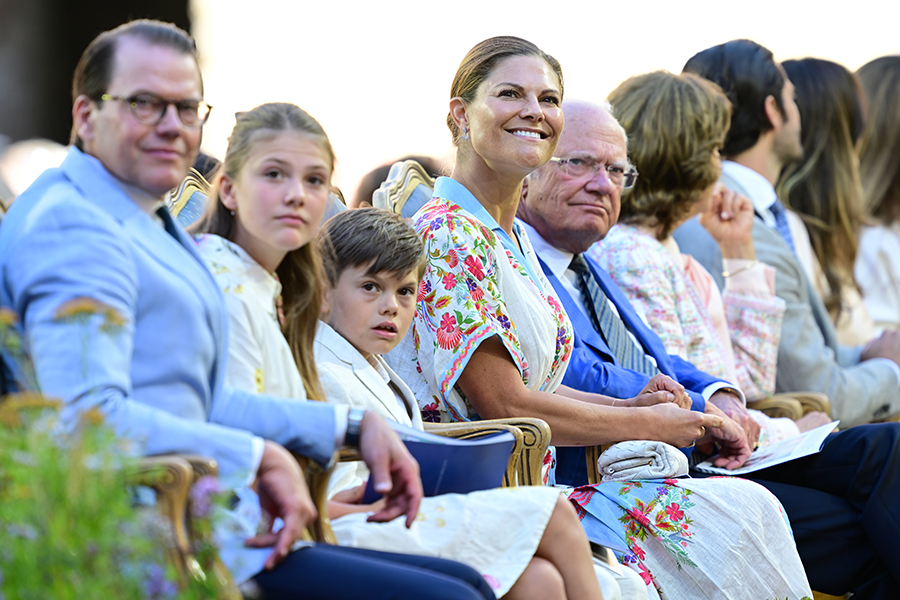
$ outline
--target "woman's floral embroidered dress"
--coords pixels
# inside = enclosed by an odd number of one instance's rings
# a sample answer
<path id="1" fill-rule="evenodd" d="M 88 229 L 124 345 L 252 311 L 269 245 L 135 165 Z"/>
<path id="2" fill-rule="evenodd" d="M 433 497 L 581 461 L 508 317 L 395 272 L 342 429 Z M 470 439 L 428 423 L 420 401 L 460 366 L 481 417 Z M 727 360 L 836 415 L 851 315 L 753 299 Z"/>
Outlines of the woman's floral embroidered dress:
<path id="1" fill-rule="evenodd" d="M 414 226 L 425 244 L 427 255 L 426 273 L 418 289 L 416 317 L 404 341 L 385 358 L 415 393 L 426 421 L 463 421 L 477 419 L 477 414 L 455 385 L 471 356 L 483 340 L 495 335 L 499 336 L 529 388 L 552 392 L 558 387 L 564 375 L 572 347 L 571 324 L 541 270 L 527 237 L 517 226 L 516 233 L 521 251 L 520 255 L 508 247 L 497 233 L 455 202 L 436 197 L 414 216 Z M 439 182 L 451 182 L 464 191 L 463 186 L 442 177 Z"/>

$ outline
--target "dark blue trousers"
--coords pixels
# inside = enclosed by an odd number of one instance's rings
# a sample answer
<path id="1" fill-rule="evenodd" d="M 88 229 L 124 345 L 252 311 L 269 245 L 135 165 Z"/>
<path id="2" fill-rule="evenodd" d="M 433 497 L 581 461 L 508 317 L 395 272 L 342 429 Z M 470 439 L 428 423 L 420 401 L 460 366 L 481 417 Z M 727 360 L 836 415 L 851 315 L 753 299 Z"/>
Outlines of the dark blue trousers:
<path id="1" fill-rule="evenodd" d="M 853 591 L 855 600 L 874 599 L 900 599 L 900 466 L 900 423 L 885 423 L 858 426 L 829 436 L 820 453 L 750 474 L 749 478 L 771 490 L 783 504 L 791 522 L 800 555 L 814 590 L 837 595 Z"/>
<path id="2" fill-rule="evenodd" d="M 357 599 L 376 600 L 382 599 L 403 600 L 495 600 L 495 595 L 482 576 L 470 567 L 453 561 L 431 557 L 397 554 L 319 544 L 292 552 L 274 570 L 258 574 L 254 579 L 264 593 L 265 600 L 353 600 Z"/>

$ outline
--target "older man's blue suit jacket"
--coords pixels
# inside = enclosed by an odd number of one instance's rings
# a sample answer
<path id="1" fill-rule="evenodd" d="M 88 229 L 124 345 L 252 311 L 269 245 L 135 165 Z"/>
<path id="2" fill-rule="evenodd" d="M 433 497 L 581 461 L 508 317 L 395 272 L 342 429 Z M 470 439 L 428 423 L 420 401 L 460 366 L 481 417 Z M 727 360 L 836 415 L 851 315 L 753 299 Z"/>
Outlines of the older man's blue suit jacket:
<path id="1" fill-rule="evenodd" d="M 648 375 L 621 367 L 609 347 L 546 264 L 541 261 L 542 269 L 559 297 L 572 323 L 574 332 L 574 346 L 563 384 L 579 390 L 621 398 L 628 398 L 636 396 L 649 380 Z M 654 358 L 660 371 L 682 384 L 693 400 L 692 410 L 705 411 L 705 402 L 702 392 L 708 385 L 723 381 L 699 370 L 686 360 L 666 352 L 663 342 L 639 317 L 627 298 L 605 271 L 589 258 L 585 257 L 600 286 L 617 309 L 622 320 L 643 346 L 646 353 Z M 558 448 L 557 482 L 574 485 L 587 483 L 584 448 Z"/>

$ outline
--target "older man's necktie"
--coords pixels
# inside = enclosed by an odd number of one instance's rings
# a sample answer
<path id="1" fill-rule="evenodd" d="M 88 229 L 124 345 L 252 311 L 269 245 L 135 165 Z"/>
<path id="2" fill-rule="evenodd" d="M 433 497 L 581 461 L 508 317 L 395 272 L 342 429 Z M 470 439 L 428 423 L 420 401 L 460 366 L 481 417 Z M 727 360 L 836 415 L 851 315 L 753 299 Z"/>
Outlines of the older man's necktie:
<path id="1" fill-rule="evenodd" d="M 634 342 L 621 318 L 609 307 L 609 300 L 598 283 L 583 256 L 579 254 L 573 258 L 570 267 L 578 276 L 582 293 L 594 326 L 604 339 L 621 366 L 651 376 L 660 372 L 648 357 L 643 349 Z"/>

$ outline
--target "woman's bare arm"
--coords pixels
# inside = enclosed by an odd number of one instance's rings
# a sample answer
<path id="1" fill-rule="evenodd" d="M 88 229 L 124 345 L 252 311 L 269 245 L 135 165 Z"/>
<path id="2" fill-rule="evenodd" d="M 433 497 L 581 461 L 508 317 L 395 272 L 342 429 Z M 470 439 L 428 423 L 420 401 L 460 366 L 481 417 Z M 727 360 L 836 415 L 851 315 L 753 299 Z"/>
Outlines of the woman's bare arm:
<path id="1" fill-rule="evenodd" d="M 675 402 L 666 402 L 647 407 L 620 407 L 586 401 L 563 395 L 531 390 L 524 385 L 518 370 L 500 339 L 495 336 L 482 342 L 456 383 L 482 418 L 529 417 L 541 418 L 549 424 L 552 434 L 552 443 L 559 446 L 588 446 L 637 439 L 646 439 L 663 441 L 679 447 L 688 446 L 705 432 L 703 428 L 722 427 L 722 418 L 682 409 Z"/>

